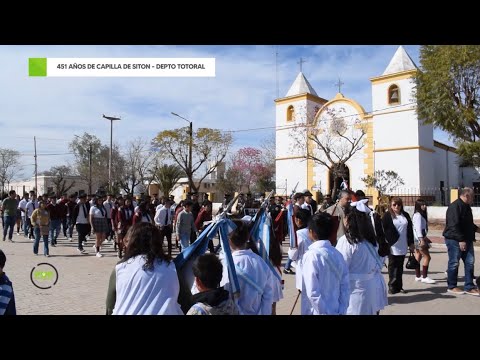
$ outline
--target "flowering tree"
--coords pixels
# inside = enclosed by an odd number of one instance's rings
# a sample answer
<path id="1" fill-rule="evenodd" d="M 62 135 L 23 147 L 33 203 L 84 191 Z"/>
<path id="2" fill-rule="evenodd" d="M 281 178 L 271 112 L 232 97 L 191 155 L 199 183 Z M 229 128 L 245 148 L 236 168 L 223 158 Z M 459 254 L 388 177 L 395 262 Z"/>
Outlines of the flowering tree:
<path id="1" fill-rule="evenodd" d="M 265 179 L 273 177 L 273 173 L 268 165 L 263 159 L 262 151 L 256 148 L 248 147 L 239 149 L 232 159 L 232 164 L 231 168 L 241 175 L 242 185 L 246 187 L 250 192 L 253 187 L 257 187 L 257 190 L 264 191 L 262 184 L 265 185 Z"/>

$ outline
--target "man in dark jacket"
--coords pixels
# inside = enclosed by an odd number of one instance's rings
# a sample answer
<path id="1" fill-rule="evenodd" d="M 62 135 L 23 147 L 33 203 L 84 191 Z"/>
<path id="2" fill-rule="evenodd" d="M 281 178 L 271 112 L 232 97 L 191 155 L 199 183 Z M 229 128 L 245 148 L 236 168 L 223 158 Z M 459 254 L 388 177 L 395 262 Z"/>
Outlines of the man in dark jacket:
<path id="1" fill-rule="evenodd" d="M 446 217 L 446 225 L 443 234 L 448 252 L 448 265 L 447 276 L 448 292 L 455 294 L 468 294 L 476 296 L 480 296 L 479 290 L 474 283 L 474 264 L 475 258 L 473 244 L 475 240 L 475 232 L 480 232 L 479 227 L 474 224 L 471 207 L 474 199 L 474 191 L 470 188 L 464 188 L 459 191 L 459 198 L 450 204 L 447 210 Z M 465 274 L 465 278 L 464 291 L 457 286 L 459 261 L 461 257 L 464 264 Z"/>

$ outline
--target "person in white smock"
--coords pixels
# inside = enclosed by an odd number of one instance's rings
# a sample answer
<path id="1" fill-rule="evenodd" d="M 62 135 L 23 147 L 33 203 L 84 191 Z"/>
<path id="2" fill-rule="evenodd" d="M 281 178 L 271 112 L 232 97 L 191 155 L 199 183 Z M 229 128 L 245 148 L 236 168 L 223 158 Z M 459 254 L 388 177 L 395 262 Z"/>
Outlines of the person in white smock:
<path id="1" fill-rule="evenodd" d="M 378 246 L 375 231 L 370 214 L 371 210 L 366 205 L 367 199 L 350 204 L 353 206 L 346 208 L 344 223 L 346 231 L 344 236 L 339 239 L 335 248 L 341 253 L 349 268 L 350 288 L 350 297 L 347 315 L 373 315 L 377 314 L 388 305 L 387 292 L 387 288 L 381 270 L 383 266 L 383 262 L 378 253 Z"/>

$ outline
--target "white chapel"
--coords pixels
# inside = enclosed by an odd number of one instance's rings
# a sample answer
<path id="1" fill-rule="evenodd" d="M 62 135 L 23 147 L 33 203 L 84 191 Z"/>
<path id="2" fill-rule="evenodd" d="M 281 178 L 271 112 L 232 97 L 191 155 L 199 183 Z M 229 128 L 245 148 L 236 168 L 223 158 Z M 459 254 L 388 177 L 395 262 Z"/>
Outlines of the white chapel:
<path id="1" fill-rule="evenodd" d="M 310 190 L 311 192 L 320 191 L 324 194 L 331 192 L 334 180 L 338 183 L 345 181 L 353 191 L 360 189 L 367 190 L 364 183 L 361 179 L 377 170 L 394 171 L 403 179 L 405 184 L 394 191 L 397 195 L 405 194 L 422 196 L 434 189 L 462 186 L 471 186 L 472 179 L 465 179 L 455 148 L 446 145 L 434 140 L 432 125 L 426 125 L 417 119 L 416 102 L 412 94 L 414 83 L 413 77 L 419 69 L 401 45 L 397 50 L 381 75 L 370 79 L 372 94 L 372 111 L 367 114 L 361 104 L 339 92 L 333 99 L 328 100 L 319 96 L 302 72 L 298 74 L 285 97 L 276 99 L 276 194 L 290 194 L 297 184 L 297 191 Z M 319 151 L 318 146 L 304 136 L 307 131 L 314 131 L 325 147 L 332 150 L 333 154 L 350 150 L 343 142 L 361 137 L 359 144 L 361 148 L 350 157 L 342 171 L 342 176 L 334 179 L 328 168 L 306 157 L 307 151 L 316 152 L 317 157 L 326 161 L 325 151 Z M 340 132 L 343 136 L 330 136 L 332 127 Z"/>

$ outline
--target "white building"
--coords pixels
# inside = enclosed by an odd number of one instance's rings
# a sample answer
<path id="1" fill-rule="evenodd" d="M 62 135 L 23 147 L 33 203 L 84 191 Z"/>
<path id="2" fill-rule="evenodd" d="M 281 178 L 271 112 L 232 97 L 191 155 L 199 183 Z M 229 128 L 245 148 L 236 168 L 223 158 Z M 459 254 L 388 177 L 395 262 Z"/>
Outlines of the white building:
<path id="1" fill-rule="evenodd" d="M 67 192 L 68 195 L 72 194 L 76 192 L 79 193 L 83 192 L 88 194 L 88 181 L 83 180 L 80 176 L 67 176 L 64 178 L 65 184 L 65 188 L 71 187 L 69 186 L 73 184 L 73 185 Z M 37 178 L 38 189 L 37 193 L 39 195 L 56 193 L 58 191 L 54 183 L 56 176 L 51 176 L 39 175 Z M 35 189 L 35 180 L 34 176 L 31 180 L 19 181 L 13 182 L 8 185 L 8 190 L 15 190 L 21 197 L 24 192 L 28 192 Z"/>
<path id="2" fill-rule="evenodd" d="M 370 79 L 372 91 L 372 112 L 367 114 L 360 104 L 338 92 L 331 101 L 319 97 L 304 75 L 300 72 L 284 98 L 276 99 L 276 181 L 278 194 L 290 194 L 298 182 L 297 191 L 308 189 L 313 192 L 320 190 L 323 194 L 332 192 L 334 180 L 338 185 L 345 179 L 352 190 L 365 189 L 365 184 L 361 179 L 377 170 L 394 170 L 406 183 L 395 190 L 395 194 L 414 197 L 432 194 L 431 190 L 443 188 L 472 185 L 472 176 L 479 173 L 474 171 L 465 172 L 462 179 L 459 161 L 454 148 L 433 140 L 433 127 L 418 120 L 416 113 L 416 100 L 411 96 L 414 85 L 413 76 L 419 70 L 401 45 L 381 76 Z M 334 179 L 328 168 L 312 160 L 306 160 L 307 145 L 310 153 L 327 162 L 325 152 L 318 151 L 318 145 L 307 139 L 306 131 L 314 131 L 319 139 L 326 139 L 323 145 L 338 152 L 342 141 L 347 141 L 336 134 L 336 139 L 332 137 L 332 129 L 341 129 L 340 133 L 349 139 L 358 138 L 362 132 L 360 128 L 364 129 L 365 133 L 360 144 L 364 146 L 348 160 L 342 177 Z"/>

